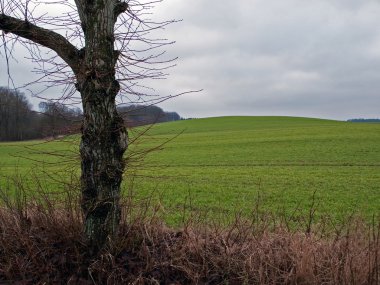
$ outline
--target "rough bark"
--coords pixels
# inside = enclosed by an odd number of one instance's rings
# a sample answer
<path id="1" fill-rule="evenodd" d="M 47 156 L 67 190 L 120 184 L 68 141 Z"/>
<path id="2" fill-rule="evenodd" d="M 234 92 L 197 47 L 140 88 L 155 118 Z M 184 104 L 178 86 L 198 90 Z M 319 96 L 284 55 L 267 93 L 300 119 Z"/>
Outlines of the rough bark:
<path id="1" fill-rule="evenodd" d="M 83 58 L 83 69 L 77 76 L 77 88 L 81 92 L 84 114 L 84 118 L 80 150 L 82 161 L 81 167 L 82 171 L 81 181 L 82 185 L 82 206 L 85 216 L 85 233 L 94 249 L 99 249 L 116 234 L 120 219 L 120 208 L 119 204 L 120 188 L 124 166 L 123 155 L 127 147 L 127 133 L 122 119 L 116 111 L 115 99 L 120 87 L 115 78 L 115 66 L 118 53 L 114 51 L 114 26 L 117 14 L 115 10 L 118 2 L 114 0 L 94 1 L 76 1 L 85 37 L 85 46 Z"/>
<path id="2" fill-rule="evenodd" d="M 82 131 L 82 138 L 80 147 L 80 151 L 82 160 L 81 164 L 82 172 L 81 180 L 82 194 L 82 207 L 85 217 L 85 233 L 89 240 L 92 247 L 96 250 L 100 249 L 112 236 L 116 234 L 120 219 L 120 208 L 119 204 L 120 186 L 124 169 L 123 155 L 127 147 L 127 134 L 122 120 L 116 110 L 114 97 L 117 93 L 117 83 L 112 90 L 106 90 L 97 85 L 96 79 L 91 79 L 83 84 L 82 91 L 84 111 L 84 121 Z"/>

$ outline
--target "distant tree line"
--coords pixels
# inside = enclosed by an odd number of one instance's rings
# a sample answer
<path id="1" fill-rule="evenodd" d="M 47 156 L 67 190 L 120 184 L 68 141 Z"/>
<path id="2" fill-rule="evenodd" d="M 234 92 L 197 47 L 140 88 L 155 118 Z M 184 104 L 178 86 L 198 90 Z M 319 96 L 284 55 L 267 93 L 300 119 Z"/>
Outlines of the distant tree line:
<path id="1" fill-rule="evenodd" d="M 182 120 L 179 114 L 175 112 L 167 112 L 163 111 L 160 107 L 153 105 L 147 105 L 149 106 L 141 105 L 134 104 L 130 105 L 119 106 L 118 109 L 119 113 L 121 114 L 127 125 L 131 127 L 144 125 L 165 122 L 171 121 Z"/>
<path id="2" fill-rule="evenodd" d="M 375 123 L 380 123 L 380 119 L 370 119 L 359 118 L 355 119 L 349 119 L 348 122 L 360 122 Z"/>
<path id="3" fill-rule="evenodd" d="M 50 137 L 55 138 L 60 136 L 79 132 L 82 119 L 82 109 L 70 107 L 62 103 L 52 101 L 39 103 L 39 112 L 33 110 L 31 105 L 24 94 L 20 91 L 7 89 L 9 88 L 0 87 L 0 141 L 16 141 L 27 140 Z M 175 112 L 165 112 L 160 108 L 156 106 L 130 105 L 125 105 L 118 107 L 119 114 L 121 113 L 126 122 L 127 126 L 131 127 L 170 121 L 180 120 L 182 118 Z"/>
<path id="4" fill-rule="evenodd" d="M 47 102 L 40 102 L 39 107 L 40 112 L 38 113 L 41 118 L 40 128 L 41 136 L 44 137 L 51 137 L 56 138 L 57 136 L 78 133 L 80 129 L 82 118 L 82 110 L 77 107 L 68 107 L 67 105 L 57 102 Z"/>
<path id="5" fill-rule="evenodd" d="M 79 108 L 70 108 L 61 103 L 53 102 L 41 102 L 39 105 L 40 112 L 37 112 L 32 109 L 32 106 L 22 92 L 15 90 L 11 90 L 4 87 L 0 87 L 0 141 L 14 141 L 27 140 L 48 137 L 55 137 L 77 131 L 83 114 Z"/>
<path id="6" fill-rule="evenodd" d="M 29 103 L 23 94 L 17 91 L 13 92 L 5 88 L 0 87 L 0 140 L 20 140 L 33 138 L 38 135 L 32 130 L 32 127 L 35 123 L 36 117 L 32 111 Z"/>

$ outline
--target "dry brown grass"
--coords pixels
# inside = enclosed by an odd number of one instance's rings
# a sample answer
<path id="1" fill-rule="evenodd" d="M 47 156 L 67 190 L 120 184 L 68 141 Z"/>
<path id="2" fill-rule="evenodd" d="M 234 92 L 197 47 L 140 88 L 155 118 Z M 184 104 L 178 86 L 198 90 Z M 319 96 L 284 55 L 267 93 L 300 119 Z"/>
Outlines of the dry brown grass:
<path id="1" fill-rule="evenodd" d="M 7 284 L 338 284 L 380 284 L 380 221 L 369 223 L 352 219 L 349 225 L 338 228 L 328 225 L 322 227 L 320 223 L 306 230 L 288 229 L 286 219 L 271 220 L 262 215 L 260 219 L 245 220 L 237 215 L 234 223 L 227 226 L 206 226 L 189 222 L 180 230 L 171 229 L 167 227 L 145 206 L 140 211 L 129 211 L 124 214 L 124 220 L 118 236 L 113 244 L 96 256 L 89 255 L 81 229 L 81 216 L 74 200 L 69 198 L 65 204 L 54 202 L 45 196 L 37 202 L 27 203 L 25 199 L 6 200 L 0 211 L 0 284 Z M 134 207 L 129 199 L 126 210 Z"/>

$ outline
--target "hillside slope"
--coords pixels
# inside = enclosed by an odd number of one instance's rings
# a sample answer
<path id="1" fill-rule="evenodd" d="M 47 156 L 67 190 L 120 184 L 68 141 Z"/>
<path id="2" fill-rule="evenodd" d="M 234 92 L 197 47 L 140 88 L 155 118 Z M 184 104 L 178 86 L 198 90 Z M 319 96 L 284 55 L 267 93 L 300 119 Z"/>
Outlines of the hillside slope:
<path id="1" fill-rule="evenodd" d="M 311 198 L 315 191 L 320 213 L 329 213 L 338 219 L 354 212 L 368 216 L 380 213 L 380 125 L 368 124 L 358 124 L 336 121 L 304 118 L 284 117 L 222 117 L 173 122 L 156 125 L 134 148 L 139 150 L 153 148 L 161 143 L 169 140 L 160 151 L 155 151 L 149 154 L 143 163 L 139 160 L 136 167 L 131 166 L 131 172 L 138 174 L 134 185 L 135 193 L 149 193 L 157 188 L 167 208 L 178 209 L 191 200 L 192 206 L 203 210 L 223 213 L 240 209 L 247 213 L 253 208 L 259 192 L 262 205 L 266 210 L 292 212 L 297 208 L 304 213 L 311 203 Z"/>
<path id="2" fill-rule="evenodd" d="M 271 211 L 276 214 L 291 213 L 301 217 L 308 212 L 315 192 L 318 215 L 327 214 L 337 220 L 353 213 L 369 217 L 380 214 L 380 124 L 363 124 L 317 119 L 286 117 L 222 117 L 180 121 L 158 124 L 151 127 L 142 127 L 130 130 L 132 144 L 127 154 L 129 162 L 124 185 L 125 191 L 131 193 L 138 199 L 149 197 L 160 200 L 168 222 L 177 224 L 185 212 L 189 214 L 199 212 L 226 219 L 238 210 L 248 215 L 256 206 L 259 197 L 261 210 Z M 69 176 L 70 170 L 79 174 L 78 147 L 78 137 L 72 137 L 64 141 L 46 143 L 41 141 L 7 144 L 0 144 L 0 172 L 3 176 L 17 172 L 25 175 L 31 181 L 34 173 L 47 179 L 51 175 L 60 178 Z M 57 181 L 48 181 L 43 184 L 55 189 L 59 186 Z M 7 180 L 2 177 L 2 186 Z"/>

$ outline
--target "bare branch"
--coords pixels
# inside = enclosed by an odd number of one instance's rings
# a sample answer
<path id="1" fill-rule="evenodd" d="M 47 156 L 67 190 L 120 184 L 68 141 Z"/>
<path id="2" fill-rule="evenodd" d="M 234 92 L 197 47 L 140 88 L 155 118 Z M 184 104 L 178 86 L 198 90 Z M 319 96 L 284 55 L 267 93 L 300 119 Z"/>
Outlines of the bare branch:
<path id="1" fill-rule="evenodd" d="M 79 72 L 79 63 L 80 59 L 78 53 L 79 50 L 69 42 L 66 38 L 59 34 L 53 31 L 39 27 L 27 21 L 20 20 L 0 13 L 0 30 L 2 30 L 6 33 L 12 33 L 23 38 L 30 40 L 45 47 L 49 48 L 56 52 L 72 69 L 75 73 Z"/>

